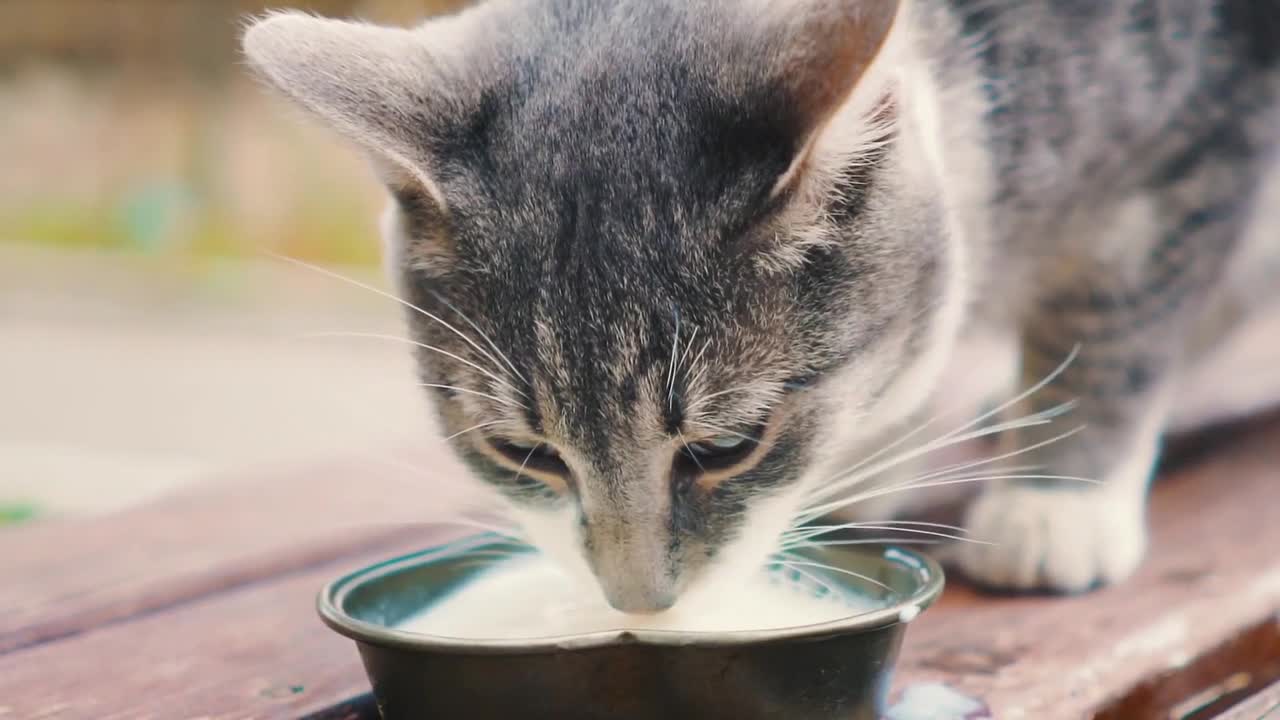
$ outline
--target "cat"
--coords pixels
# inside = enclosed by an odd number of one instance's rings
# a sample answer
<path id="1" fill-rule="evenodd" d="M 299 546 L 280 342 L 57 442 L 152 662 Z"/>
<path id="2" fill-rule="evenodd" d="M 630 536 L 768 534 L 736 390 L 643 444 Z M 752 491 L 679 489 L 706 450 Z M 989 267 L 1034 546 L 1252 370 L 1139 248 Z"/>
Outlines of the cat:
<path id="1" fill-rule="evenodd" d="M 1126 579 L 1146 552 L 1145 499 L 1160 440 L 1188 371 L 1275 288 L 1280 233 L 1269 232 L 1257 189 L 1280 176 L 1280 4 L 1248 0 L 492 0 L 407 30 L 285 12 L 256 19 L 242 40 L 250 64 L 269 85 L 365 149 L 393 198 L 383 224 L 385 253 L 444 433 L 476 476 L 500 491 L 533 541 L 623 612 L 652 613 L 760 567 L 797 519 L 848 503 L 853 514 L 879 519 L 895 511 L 894 490 L 918 475 L 906 459 L 864 485 L 849 464 L 870 461 L 931 415 L 961 346 L 977 333 L 1007 338 L 1015 354 L 1017 401 L 1002 408 L 1006 477 L 987 483 L 966 514 L 969 532 L 992 543 L 960 545 L 955 562 L 976 581 L 999 589 L 1077 592 Z"/>

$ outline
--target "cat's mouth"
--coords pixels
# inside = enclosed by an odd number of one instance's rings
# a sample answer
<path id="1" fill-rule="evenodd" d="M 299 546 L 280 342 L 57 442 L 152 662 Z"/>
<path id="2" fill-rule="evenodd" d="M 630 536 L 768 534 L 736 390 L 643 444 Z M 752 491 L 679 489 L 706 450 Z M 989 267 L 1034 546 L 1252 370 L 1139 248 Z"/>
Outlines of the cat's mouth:
<path id="1" fill-rule="evenodd" d="M 674 544 L 657 532 L 640 532 L 641 528 L 627 520 L 620 522 L 597 518 L 584 528 L 584 548 L 587 562 L 606 601 L 617 611 L 635 615 L 653 615 L 670 609 L 675 605 L 691 575 L 698 569 L 689 565 L 682 553 L 682 546 Z M 643 526 L 647 531 L 662 525 L 656 524 Z"/>
<path id="2" fill-rule="evenodd" d="M 677 596 L 675 592 L 670 590 L 649 590 L 637 592 L 634 590 L 606 584 L 603 588 L 609 605 L 618 611 L 630 615 L 655 615 L 669 610 L 676 604 Z"/>

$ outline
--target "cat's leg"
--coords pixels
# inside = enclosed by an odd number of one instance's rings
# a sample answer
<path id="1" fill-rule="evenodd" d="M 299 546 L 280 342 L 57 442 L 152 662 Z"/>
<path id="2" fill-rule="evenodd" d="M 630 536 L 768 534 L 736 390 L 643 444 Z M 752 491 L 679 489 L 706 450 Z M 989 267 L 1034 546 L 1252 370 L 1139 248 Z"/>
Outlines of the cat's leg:
<path id="1" fill-rule="evenodd" d="M 1182 348 L 1234 243 L 1237 203 L 1224 199 L 1218 204 L 1193 203 L 1194 192 L 1137 197 L 1127 202 L 1091 248 L 1097 253 L 1045 279 L 1048 290 L 1039 298 L 1021 332 L 1023 383 L 1035 383 L 1057 372 L 1043 389 L 1027 398 L 1019 413 L 1039 412 L 1070 401 L 1076 409 L 1052 424 L 1022 428 L 1006 437 L 1005 451 L 1026 450 L 1008 460 L 1010 465 L 1035 465 L 1039 471 L 1011 473 L 1047 477 L 1010 479 L 988 487 L 968 511 L 966 525 L 973 537 L 993 544 L 957 547 L 962 568 L 976 581 L 1001 589 L 1043 589 L 1072 592 L 1124 579 L 1138 566 L 1146 547 L 1145 502 Z M 1075 347 L 1074 360 L 1060 367 Z"/>

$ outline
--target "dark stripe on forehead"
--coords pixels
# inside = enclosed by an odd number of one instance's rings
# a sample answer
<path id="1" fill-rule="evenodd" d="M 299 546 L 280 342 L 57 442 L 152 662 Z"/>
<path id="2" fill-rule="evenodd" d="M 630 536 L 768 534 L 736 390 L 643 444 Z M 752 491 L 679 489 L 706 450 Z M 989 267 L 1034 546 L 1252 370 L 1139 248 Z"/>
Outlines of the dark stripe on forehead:
<path id="1" fill-rule="evenodd" d="M 670 396 L 670 401 L 663 397 L 664 419 L 664 431 L 669 435 L 675 435 L 681 432 L 685 417 L 685 409 L 684 394 L 678 384 Z"/>
<path id="2" fill-rule="evenodd" d="M 524 419 L 533 433 L 540 436 L 545 434 L 542 418 L 537 406 L 537 397 L 532 393 L 530 393 L 531 399 L 525 402 L 523 410 L 524 415 Z"/>

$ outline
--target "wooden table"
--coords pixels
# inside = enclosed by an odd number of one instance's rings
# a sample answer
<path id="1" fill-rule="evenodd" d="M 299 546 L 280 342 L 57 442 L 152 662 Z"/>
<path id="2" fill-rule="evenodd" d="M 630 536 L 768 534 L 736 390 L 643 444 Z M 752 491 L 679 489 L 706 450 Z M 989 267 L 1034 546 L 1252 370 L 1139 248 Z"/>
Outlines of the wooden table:
<path id="1" fill-rule="evenodd" d="M 325 581 L 370 561 L 417 549 L 440 536 L 421 519 L 449 514 L 464 500 L 457 466 L 437 452 L 428 454 L 430 471 L 411 469 L 420 456 L 381 462 L 362 460 L 286 469 L 218 482 L 115 516 L 33 525 L 0 532 L 0 720 L 59 718 L 117 719 L 376 718 L 353 645 L 324 628 L 313 613 L 313 595 Z M 1280 420 L 1274 419 L 1237 431 L 1161 479 L 1152 503 L 1153 552 L 1137 577 L 1123 586 L 1080 597 L 988 597 L 953 581 L 939 604 L 910 627 L 898 674 L 892 718 L 1084 718 L 1186 720 L 1258 720 L 1280 704 L 1280 600 Z M 951 715 L 917 716 L 910 711 L 921 698 L 947 700 L 956 709 Z"/>

